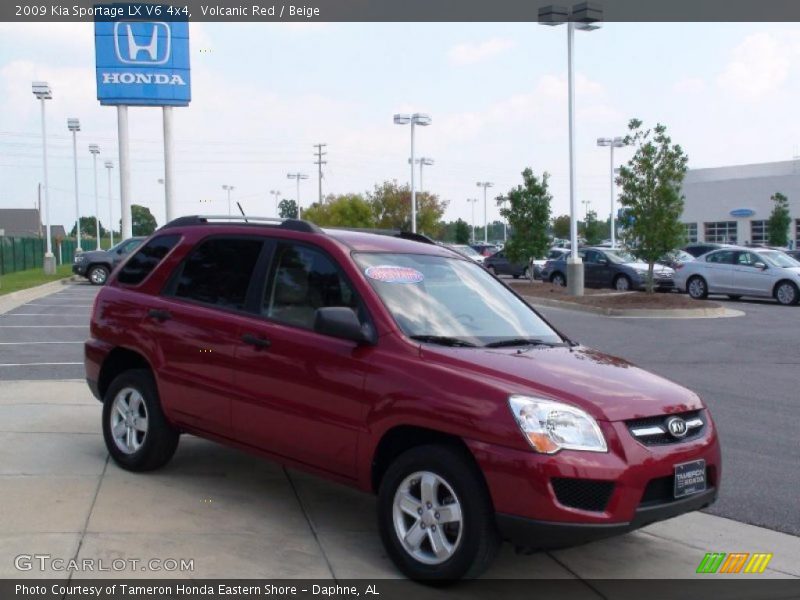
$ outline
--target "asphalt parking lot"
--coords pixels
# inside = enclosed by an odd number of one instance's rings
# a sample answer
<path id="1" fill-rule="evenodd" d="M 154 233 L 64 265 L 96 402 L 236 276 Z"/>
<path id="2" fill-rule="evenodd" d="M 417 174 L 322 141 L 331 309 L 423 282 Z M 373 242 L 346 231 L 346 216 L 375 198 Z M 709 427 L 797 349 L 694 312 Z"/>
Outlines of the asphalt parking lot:
<path id="1" fill-rule="evenodd" d="M 141 475 L 123 471 L 110 462 L 100 432 L 100 407 L 83 382 L 82 343 L 88 333 L 87 318 L 97 287 L 73 284 L 0 315 L 0 471 L 4 508 L 0 513 L 0 577 L 59 577 L 54 571 L 19 572 L 13 558 L 21 553 L 47 553 L 55 557 L 104 559 L 164 557 L 194 559 L 193 572 L 113 571 L 100 577 L 246 577 L 391 578 L 399 576 L 382 549 L 376 530 L 373 497 L 186 435 L 173 461 L 159 472 Z M 555 324 L 578 340 L 635 360 L 639 364 L 691 386 L 707 399 L 722 431 L 725 468 L 723 498 L 710 514 L 692 513 L 624 536 L 574 548 L 529 556 L 517 555 L 508 544 L 485 577 L 598 579 L 692 577 L 705 552 L 724 550 L 775 553 L 765 577 L 800 577 L 800 538 L 771 530 L 797 533 L 797 443 L 791 440 L 792 424 L 784 412 L 798 407 L 791 393 L 792 369 L 785 356 L 762 341 L 771 330 L 784 344 L 798 334 L 772 315 L 788 315 L 787 309 L 771 305 L 736 303 L 748 316 L 734 319 L 674 320 L 615 319 L 551 309 L 545 311 Z M 747 337 L 748 322 L 762 327 L 757 338 Z M 603 597 L 596 586 L 584 589 L 588 598 Z M 770 414 L 762 414 L 753 398 L 770 405 Z M 74 574 L 73 578 L 98 577 L 94 572 Z M 765 524 L 769 529 L 739 523 Z"/>

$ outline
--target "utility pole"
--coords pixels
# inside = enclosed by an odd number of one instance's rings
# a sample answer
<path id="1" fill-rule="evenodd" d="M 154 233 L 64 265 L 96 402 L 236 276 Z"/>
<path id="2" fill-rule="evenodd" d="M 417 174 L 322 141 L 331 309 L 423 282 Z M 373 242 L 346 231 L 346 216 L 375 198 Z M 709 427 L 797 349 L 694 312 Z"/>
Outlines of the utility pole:
<path id="1" fill-rule="evenodd" d="M 322 177 L 323 179 L 322 166 L 323 164 L 327 164 L 327 161 L 323 161 L 321 157 L 326 156 L 327 152 L 323 152 L 323 148 L 328 145 L 324 143 L 323 143 L 313 145 L 317 150 L 316 155 L 317 159 L 314 164 L 318 165 L 318 174 L 319 196 L 318 200 L 320 205 L 322 204 Z"/>

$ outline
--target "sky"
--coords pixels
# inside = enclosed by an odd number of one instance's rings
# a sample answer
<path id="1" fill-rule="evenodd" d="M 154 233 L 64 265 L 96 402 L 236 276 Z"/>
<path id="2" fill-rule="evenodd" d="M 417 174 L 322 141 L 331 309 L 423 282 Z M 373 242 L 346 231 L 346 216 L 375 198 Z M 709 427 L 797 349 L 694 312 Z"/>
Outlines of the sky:
<path id="1" fill-rule="evenodd" d="M 566 28 L 523 23 L 191 23 L 192 101 L 189 107 L 175 109 L 175 189 L 179 214 L 226 214 L 225 184 L 234 186 L 232 197 L 248 214 L 274 216 L 273 190 L 281 190 L 282 197 L 295 198 L 296 184 L 285 177 L 289 171 L 309 174 L 300 191 L 303 207 L 318 199 L 314 144 L 327 143 L 323 193 L 365 193 L 384 180 L 409 181 L 409 128 L 392 124 L 396 112 L 426 112 L 433 118 L 430 127 L 417 128 L 416 155 L 433 158 L 436 164 L 425 168 L 423 188 L 450 202 L 444 219 L 472 219 L 470 198 L 479 198 L 474 222 L 483 223 L 483 197 L 475 182 L 489 180 L 489 221 L 498 216 L 493 198 L 519 184 L 523 168 L 549 173 L 554 215 L 569 213 L 566 59 Z M 624 135 L 630 118 L 641 118 L 649 127 L 661 122 L 688 154 L 690 169 L 791 159 L 800 153 L 800 24 L 749 23 L 605 23 L 600 30 L 575 33 L 577 198 L 581 217 L 587 206 L 602 215 L 610 213 L 609 150 L 596 147 L 596 138 Z M 88 23 L 0 23 L 0 207 L 35 207 L 39 182 L 43 181 L 40 108 L 31 91 L 32 80 L 48 80 L 55 96 L 47 105 L 51 223 L 71 226 L 75 218 L 72 142 L 65 119 L 79 117 L 78 160 L 81 215 L 94 215 L 94 182 L 89 143 L 99 144 L 98 183 L 101 222 L 109 222 L 108 174 L 102 163 L 111 159 L 114 223 L 120 219 L 115 108 L 100 106 L 95 95 L 93 25 Z M 164 222 L 162 121 L 159 108 L 130 108 L 132 201 L 150 208 L 160 225 Z M 625 148 L 616 151 L 617 161 L 627 161 L 633 152 Z"/>

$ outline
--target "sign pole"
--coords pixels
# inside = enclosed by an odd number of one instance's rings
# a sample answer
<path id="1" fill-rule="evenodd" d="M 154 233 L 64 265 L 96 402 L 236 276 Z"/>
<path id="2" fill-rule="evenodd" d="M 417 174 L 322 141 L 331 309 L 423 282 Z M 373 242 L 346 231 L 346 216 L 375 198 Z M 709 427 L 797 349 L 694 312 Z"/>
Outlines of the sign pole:
<path id="1" fill-rule="evenodd" d="M 131 207 L 130 194 L 130 155 L 129 142 L 128 109 L 127 105 L 117 105 L 118 121 L 118 133 L 120 180 L 121 220 L 121 235 L 123 239 L 132 237 Z M 111 226 L 113 229 L 113 222 Z"/>
<path id="2" fill-rule="evenodd" d="M 175 218 L 173 170 L 173 115 L 172 106 L 163 106 L 163 130 L 164 152 L 164 179 L 165 201 L 165 208 L 166 222 L 169 222 Z"/>

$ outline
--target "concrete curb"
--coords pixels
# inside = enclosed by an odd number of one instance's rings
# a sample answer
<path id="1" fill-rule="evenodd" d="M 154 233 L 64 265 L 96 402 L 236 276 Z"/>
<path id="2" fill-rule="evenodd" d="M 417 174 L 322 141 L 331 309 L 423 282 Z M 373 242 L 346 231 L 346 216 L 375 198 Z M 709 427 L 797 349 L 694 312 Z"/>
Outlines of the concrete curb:
<path id="1" fill-rule="evenodd" d="M 65 278 L 37 286 L 21 290 L 0 296 L 0 314 L 8 312 L 33 300 L 38 299 L 58 291 L 71 280 L 69 278 Z"/>
<path id="2" fill-rule="evenodd" d="M 617 309 L 582 305 L 577 303 L 538 297 L 522 296 L 532 306 L 558 308 L 613 317 L 667 318 L 714 318 L 743 316 L 745 313 L 723 307 L 713 308 L 683 309 Z"/>

